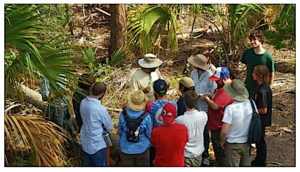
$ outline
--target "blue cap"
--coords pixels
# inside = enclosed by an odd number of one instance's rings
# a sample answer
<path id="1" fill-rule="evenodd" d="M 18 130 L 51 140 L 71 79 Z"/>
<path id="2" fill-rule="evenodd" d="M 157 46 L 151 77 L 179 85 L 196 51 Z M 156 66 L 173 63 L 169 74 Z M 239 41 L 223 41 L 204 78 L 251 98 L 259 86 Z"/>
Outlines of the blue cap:
<path id="1" fill-rule="evenodd" d="M 154 91 L 160 94 L 163 94 L 167 92 L 168 86 L 168 85 L 166 81 L 162 79 L 159 79 L 155 81 L 153 87 Z"/>

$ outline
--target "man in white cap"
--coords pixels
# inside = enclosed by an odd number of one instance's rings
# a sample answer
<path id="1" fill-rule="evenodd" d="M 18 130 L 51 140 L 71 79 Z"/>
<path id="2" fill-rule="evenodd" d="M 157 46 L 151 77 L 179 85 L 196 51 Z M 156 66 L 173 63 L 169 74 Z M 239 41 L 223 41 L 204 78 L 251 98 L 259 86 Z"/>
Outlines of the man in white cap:
<path id="1" fill-rule="evenodd" d="M 223 123 L 220 136 L 220 143 L 222 148 L 225 149 L 225 153 L 227 165 L 232 167 L 243 166 L 243 167 L 247 166 L 251 166 L 251 162 L 250 145 L 247 141 L 248 140 L 249 126 L 251 121 L 252 115 L 253 110 L 250 102 L 248 98 L 249 94 L 243 82 L 237 79 L 234 79 L 232 84 L 223 86 L 225 91 L 234 101 L 233 103 L 229 105 L 225 108 L 224 115 L 222 121 Z"/>
<path id="2" fill-rule="evenodd" d="M 188 61 L 194 69 L 191 73 L 190 77 L 194 82 L 195 87 L 195 91 L 198 95 L 213 94 L 215 91 L 217 87 L 216 83 L 214 81 L 210 81 L 209 78 L 213 73 L 212 74 L 211 68 L 212 66 L 208 57 L 201 54 L 196 54 L 198 55 L 192 55 L 192 56 L 188 58 Z M 204 140 L 205 150 L 203 154 L 203 160 L 202 158 L 203 164 L 203 165 L 208 166 L 209 166 L 209 156 L 208 152 L 209 144 L 209 136 L 207 128 L 205 126 L 204 135 Z M 199 111 L 205 111 L 207 114 L 208 108 L 208 104 L 204 101 L 204 97 L 201 96 L 197 103 L 196 108 Z"/>
<path id="3" fill-rule="evenodd" d="M 152 86 L 154 82 L 155 81 L 159 79 L 163 79 L 163 78 L 158 69 L 157 69 L 163 62 L 154 55 L 154 54 L 149 53 L 144 55 L 144 58 L 138 60 L 138 64 L 140 68 L 132 75 L 130 85 L 130 89 L 133 91 L 141 90 L 145 93 L 148 98 L 148 101 L 152 101 L 155 100 L 153 88 Z"/>

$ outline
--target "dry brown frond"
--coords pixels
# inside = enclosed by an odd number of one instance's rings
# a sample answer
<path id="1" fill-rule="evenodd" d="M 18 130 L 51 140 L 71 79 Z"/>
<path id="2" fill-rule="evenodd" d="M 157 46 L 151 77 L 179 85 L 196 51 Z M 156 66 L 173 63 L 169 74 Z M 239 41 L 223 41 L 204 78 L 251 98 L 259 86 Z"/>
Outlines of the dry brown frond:
<path id="1" fill-rule="evenodd" d="M 20 153 L 28 155 L 30 151 L 33 151 L 35 156 L 35 161 L 37 166 L 67 166 L 65 147 L 67 143 L 67 133 L 63 133 L 66 131 L 61 132 L 57 130 L 58 126 L 57 125 L 42 118 L 37 116 L 21 115 L 9 115 L 5 114 L 5 158 L 9 154 L 16 155 Z M 9 164 L 7 160 L 7 164 Z"/>

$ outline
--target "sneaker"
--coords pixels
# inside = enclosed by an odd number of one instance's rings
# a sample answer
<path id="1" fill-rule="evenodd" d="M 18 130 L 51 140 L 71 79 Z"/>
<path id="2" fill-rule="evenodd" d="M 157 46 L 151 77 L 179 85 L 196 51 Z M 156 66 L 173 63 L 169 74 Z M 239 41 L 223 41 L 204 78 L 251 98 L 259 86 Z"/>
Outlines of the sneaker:
<path id="1" fill-rule="evenodd" d="M 210 162 L 209 163 L 209 158 L 203 158 L 202 163 L 203 166 L 209 166 Z"/>

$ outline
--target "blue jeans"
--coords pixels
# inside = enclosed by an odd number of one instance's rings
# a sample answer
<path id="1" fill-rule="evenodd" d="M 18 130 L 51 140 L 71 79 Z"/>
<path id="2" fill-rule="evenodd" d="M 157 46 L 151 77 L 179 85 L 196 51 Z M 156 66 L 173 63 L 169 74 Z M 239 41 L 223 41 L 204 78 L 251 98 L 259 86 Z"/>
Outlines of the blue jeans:
<path id="1" fill-rule="evenodd" d="M 93 154 L 89 154 L 83 151 L 83 161 L 82 166 L 85 167 L 106 167 L 107 165 L 107 150 L 108 149 L 104 148 L 102 149 L 101 149 L 97 152 Z"/>

